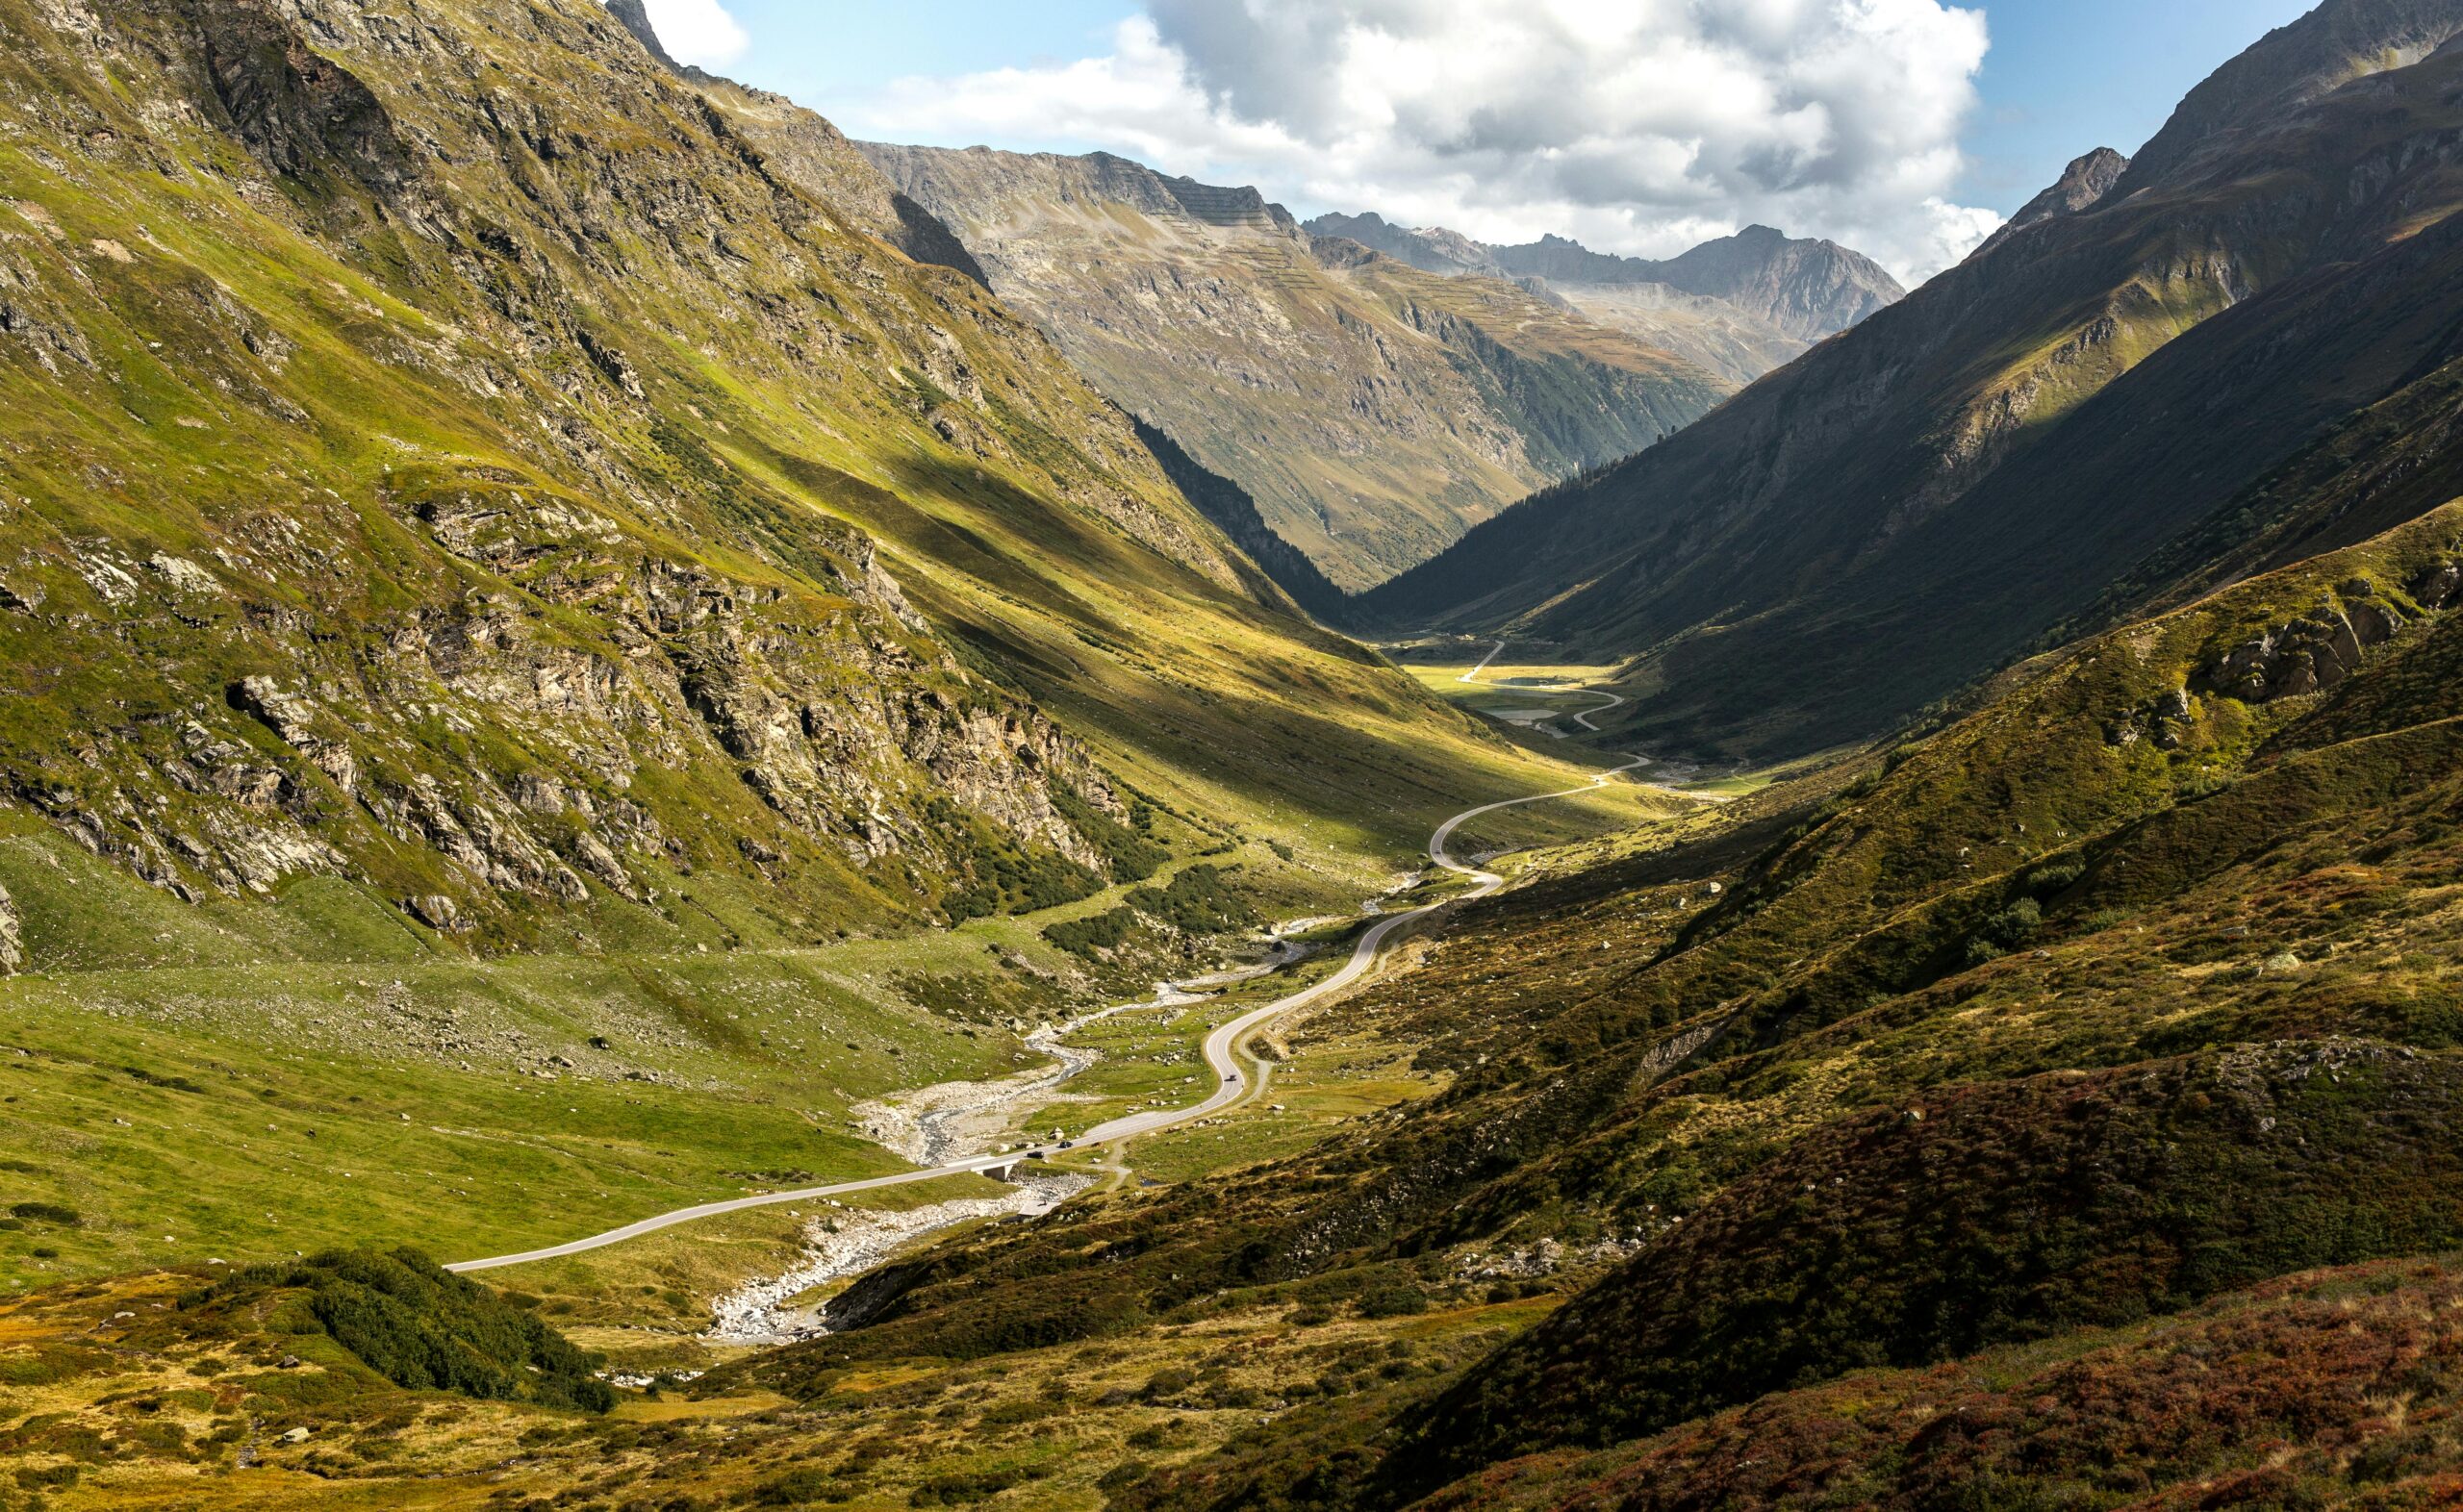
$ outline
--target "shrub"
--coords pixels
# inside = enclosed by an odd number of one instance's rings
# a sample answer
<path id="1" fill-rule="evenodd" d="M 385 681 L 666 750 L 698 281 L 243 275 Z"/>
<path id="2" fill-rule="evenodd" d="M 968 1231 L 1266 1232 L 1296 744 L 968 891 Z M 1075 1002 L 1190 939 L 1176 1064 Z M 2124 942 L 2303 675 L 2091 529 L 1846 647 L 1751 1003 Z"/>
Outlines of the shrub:
<path id="1" fill-rule="evenodd" d="M 1209 864 L 1196 864 L 1182 869 L 1165 889 L 1140 888 L 1130 894 L 1130 901 L 1142 912 L 1189 935 L 1228 933 L 1254 922 L 1257 915 L 1230 886 L 1230 872 Z"/>
<path id="2" fill-rule="evenodd" d="M 1000 1469 L 953 1474 L 927 1480 L 910 1494 L 910 1504 L 917 1506 L 964 1505 L 982 1500 L 1047 1472 L 1039 1472 L 1020 1467 L 1005 1467 Z"/>
<path id="3" fill-rule="evenodd" d="M 752 1494 L 752 1503 L 761 1506 L 791 1506 L 850 1499 L 850 1494 L 841 1481 L 817 1468 L 800 1467 L 761 1483 Z"/>
<path id="4" fill-rule="evenodd" d="M 927 818 L 952 837 L 969 875 L 941 898 L 940 908 L 956 922 L 1003 912 L 1030 912 L 1079 900 L 1101 891 L 1105 883 L 1095 871 L 1051 849 L 1025 846 L 997 832 L 946 798 L 936 797 L 927 805 Z"/>
<path id="5" fill-rule="evenodd" d="M 2022 897 L 1986 920 L 1977 935 L 1969 941 L 1965 958 L 1970 967 L 1991 961 L 2020 947 L 2040 931 L 2043 922 L 2042 906 L 2032 897 Z"/>
<path id="6" fill-rule="evenodd" d="M 31 1222 L 46 1222 L 61 1226 L 77 1226 L 82 1221 L 78 1210 L 63 1205 L 45 1201 L 21 1201 L 12 1205 L 10 1212 L 15 1218 Z"/>
<path id="7" fill-rule="evenodd" d="M 2083 862 L 2073 859 L 2048 865 L 2028 874 L 2021 885 L 2027 893 L 2035 899 L 2048 899 L 2067 890 L 2083 876 L 2086 869 Z"/>
<path id="8" fill-rule="evenodd" d="M 1427 1311 L 1430 1304 L 1426 1295 L 1418 1289 L 1403 1282 L 1397 1281 L 1366 1291 L 1358 1298 L 1358 1308 L 1363 1318 L 1378 1319 L 1411 1315 Z"/>
<path id="9" fill-rule="evenodd" d="M 1141 803 L 1132 812 L 1132 824 L 1122 824 L 1067 788 L 1055 787 L 1052 793 L 1054 807 L 1072 827 L 1103 855 L 1112 882 L 1121 883 L 1144 881 L 1170 859 L 1170 851 L 1141 832 L 1152 823 L 1152 812 Z"/>
<path id="10" fill-rule="evenodd" d="M 488 1399 L 523 1399 L 603 1414 L 614 1406 L 614 1392 L 593 1374 L 600 1357 L 585 1353 L 529 1311 L 406 1248 L 389 1254 L 364 1250 L 329 1252 L 293 1265 L 250 1267 L 187 1302 L 191 1311 L 232 1304 L 277 1290 L 302 1294 L 307 1318 L 379 1374 L 406 1389 L 446 1390 Z"/>
<path id="11" fill-rule="evenodd" d="M 1046 940 L 1058 948 L 1082 957 L 1092 957 L 1099 949 L 1116 947 L 1128 939 L 1136 916 L 1133 910 L 1125 906 L 1079 920 L 1062 921 L 1046 927 L 1042 932 Z"/>

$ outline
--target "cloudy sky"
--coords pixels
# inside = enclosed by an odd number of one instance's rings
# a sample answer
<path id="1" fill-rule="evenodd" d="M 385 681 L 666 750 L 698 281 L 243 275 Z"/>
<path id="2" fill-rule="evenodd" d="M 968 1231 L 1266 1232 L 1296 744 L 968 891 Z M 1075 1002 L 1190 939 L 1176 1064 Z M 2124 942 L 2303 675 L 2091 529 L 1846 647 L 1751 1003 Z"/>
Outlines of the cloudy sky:
<path id="1" fill-rule="evenodd" d="M 1208 181 L 1255 185 L 1298 212 L 1375 210 L 1407 224 L 1445 224 L 1490 241 L 1525 240 L 1553 230 L 1601 249 L 1662 257 L 1757 221 L 1858 246 L 1912 283 L 1955 261 L 2077 154 L 2101 144 L 2132 151 L 2211 67 L 2307 8 L 2306 0 L 647 0 L 671 50 L 683 59 L 794 96 L 859 136 L 904 141 L 1076 152 L 1103 148 Z"/>

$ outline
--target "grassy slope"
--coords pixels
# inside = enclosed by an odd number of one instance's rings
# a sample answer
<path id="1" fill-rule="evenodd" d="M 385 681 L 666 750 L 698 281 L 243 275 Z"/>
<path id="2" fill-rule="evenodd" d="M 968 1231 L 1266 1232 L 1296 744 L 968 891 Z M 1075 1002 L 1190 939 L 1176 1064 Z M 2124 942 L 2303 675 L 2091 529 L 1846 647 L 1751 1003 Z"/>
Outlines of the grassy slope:
<path id="1" fill-rule="evenodd" d="M 0 1039 L 12 1048 L 5 1199 L 69 1206 L 82 1222 L 0 1232 L 10 1284 L 214 1252 L 235 1259 L 349 1240 L 423 1239 L 450 1257 L 559 1236 L 778 1179 L 886 1169 L 840 1121 L 848 1102 L 905 1084 L 1004 1071 L 1018 1050 L 1003 1027 L 927 1010 L 926 975 L 990 1000 L 1097 991 L 1039 930 L 1122 895 L 945 932 L 925 928 L 985 836 L 1037 844 L 1036 794 L 1078 778 L 1003 754 L 1015 740 L 1151 798 L 1155 836 L 1181 858 L 1225 846 L 1259 908 L 1295 914 L 1347 906 L 1407 866 L 1436 820 L 1472 800 L 1567 784 L 1572 770 L 1504 743 L 1254 589 L 1116 415 L 975 285 L 909 263 L 748 167 L 725 134 L 589 4 L 513 11 L 479 2 L 423 12 L 424 51 L 352 20 L 325 41 L 394 124 L 391 146 L 307 133 L 316 92 L 263 159 L 218 119 L 184 6 L 145 9 L 88 57 L 24 6 L 2 7 L 17 132 L 0 149 L 0 245 L 13 315 L 0 347 L 10 698 L 0 724 L 0 880 L 21 923 L 28 974 L 0 983 Z M 571 899 L 493 879 L 231 705 L 233 680 L 265 672 L 317 695 L 319 740 L 400 787 L 434 780 L 473 829 L 526 830 L 560 863 L 596 831 L 622 865 Z M 763 800 L 763 755 L 738 752 L 683 684 L 743 654 L 810 726 L 822 786 Z M 226 890 L 178 841 L 264 831 L 334 853 Z M 198 774 L 191 725 L 282 792 L 242 803 Z M 553 123 L 524 139 L 470 115 L 471 77 Z M 594 797 L 600 819 L 541 815 L 506 796 L 541 775 Z M 473 933 L 439 933 L 400 905 L 430 892 L 459 896 Z M 1536 821 L 1561 836 L 1631 817 L 1612 797 Z M 443 527 L 468 498 L 503 514 L 472 542 Z M 146 563 L 156 551 L 200 565 L 194 592 Z M 197 113 L 150 134 L 139 117 L 182 99 Z M 656 824 L 628 840 L 612 817 L 628 803 Z M 904 598 L 867 577 L 873 548 Z"/>

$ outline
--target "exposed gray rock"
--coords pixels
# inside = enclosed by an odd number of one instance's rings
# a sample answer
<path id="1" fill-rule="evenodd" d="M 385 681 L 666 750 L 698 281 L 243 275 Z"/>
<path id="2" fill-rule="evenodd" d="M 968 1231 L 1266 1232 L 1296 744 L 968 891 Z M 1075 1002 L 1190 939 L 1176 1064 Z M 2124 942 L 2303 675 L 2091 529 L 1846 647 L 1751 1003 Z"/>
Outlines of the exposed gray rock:
<path id="1" fill-rule="evenodd" d="M 245 712 L 254 716 L 327 775 L 345 794 L 355 793 L 359 783 L 358 764 L 346 742 L 321 728 L 320 708 L 303 693 L 284 690 L 273 677 L 259 675 L 242 678 L 234 691 L 234 701 Z"/>
<path id="2" fill-rule="evenodd" d="M 2020 232 L 2045 221 L 2085 212 L 2103 200 L 2129 166 L 2129 160 L 2109 147 L 2100 147 L 2070 162 L 2057 182 L 2032 198 L 1970 256 L 1982 256 Z"/>
<path id="3" fill-rule="evenodd" d="M 11 975 L 22 969 L 25 959 L 22 939 L 21 920 L 13 899 L 5 887 L 0 887 L 0 975 Z"/>
<path id="4" fill-rule="evenodd" d="M 2459 596 L 2463 596 L 2463 561 L 2448 560 L 2426 568 L 2414 581 L 2409 590 L 2411 597 L 2423 607 L 2431 610 L 2443 610 L 2454 604 Z"/>
<path id="5" fill-rule="evenodd" d="M 403 905 L 406 912 L 440 932 L 452 933 L 467 927 L 461 918 L 458 906 L 450 896 L 440 895 L 421 895 L 405 899 Z"/>
<path id="6" fill-rule="evenodd" d="M 2307 615 L 2261 634 L 2232 649 L 2203 673 L 2204 683 L 2226 695 L 2253 704 L 2318 693 L 2337 686 L 2361 668 L 2365 649 L 2388 641 L 2403 621 L 2394 607 L 2373 599 L 2347 606 L 2328 599 Z"/>

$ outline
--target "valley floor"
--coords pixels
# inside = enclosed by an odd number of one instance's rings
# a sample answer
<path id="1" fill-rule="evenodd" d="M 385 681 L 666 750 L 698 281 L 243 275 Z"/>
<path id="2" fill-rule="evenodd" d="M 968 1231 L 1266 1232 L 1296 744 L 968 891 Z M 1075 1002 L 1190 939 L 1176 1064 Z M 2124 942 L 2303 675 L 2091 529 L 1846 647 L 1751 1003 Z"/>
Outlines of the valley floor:
<path id="1" fill-rule="evenodd" d="M 424 1418 L 412 1398 L 378 1418 L 383 1445 L 318 1411 L 384 1388 L 345 1354 L 300 1364 L 282 1383 L 330 1378 L 291 1413 L 316 1424 L 299 1451 L 261 1416 L 275 1399 L 243 1393 L 251 1428 L 236 1436 L 220 1391 L 150 1470 L 121 1449 L 81 1459 L 76 1445 L 114 1443 L 102 1399 L 61 1415 L 101 1368 L 114 1399 L 196 1393 L 160 1371 L 118 1380 L 128 1364 L 40 1342 L 86 1298 L 126 1297 L 114 1322 L 180 1309 L 164 1298 L 241 1271 L 273 1245 L 390 1244 L 468 1252 L 490 1235 L 569 1227 L 722 1178 L 744 1196 L 546 1256 L 482 1263 L 626 1382 L 682 1381 L 813 1328 L 820 1308 L 860 1272 L 952 1229 L 1043 1210 L 1092 1182 L 1183 1183 L 1304 1150 L 1352 1120 L 1440 1090 L 1399 1046 L 1323 1013 L 1424 916 L 1502 880 L 1452 859 L 1447 839 L 1474 819 L 1482 854 L 1550 832 L 1517 819 L 1538 803 L 1581 810 L 1614 792 L 1606 772 L 1587 785 L 1479 805 L 1437 829 L 1435 882 L 1274 932 L 1251 966 L 1192 972 L 1150 997 L 1019 1032 L 1069 995 L 1018 965 L 1050 949 L 1019 922 L 993 920 L 942 937 L 793 952 L 722 952 L 627 961 L 351 965 L 284 974 L 286 998 L 219 1018 L 244 972 L 166 968 L 32 978 L 12 986 L 60 1003 L 78 1050 L 24 1022 L 13 1069 L 30 1093 L 9 1112 L 63 1157 L 57 1169 L 87 1202 L 148 1202 L 162 1250 L 56 1204 L 63 1218 L 13 1221 L 30 1300 L 7 1309 L 0 1413 L 24 1474 L 78 1505 L 143 1504 L 173 1490 L 216 1505 L 219 1474 L 247 1470 L 230 1504 L 284 1505 L 286 1471 L 403 1495 L 395 1446 L 421 1464 L 419 1504 L 456 1505 L 451 1473 L 407 1448 L 432 1421 L 451 1460 L 487 1452 L 461 1409 Z M 697 1405 L 684 1421 L 706 1425 L 759 1418 L 775 1399 L 738 1393 Z M 89 1420 L 103 1426 L 52 1456 L 27 1424 Z M 46 1273 L 126 1270 L 131 1262 L 174 1267 L 62 1289 Z M 697 1005 L 689 1032 L 653 1033 L 645 1025 L 686 1001 Z M 669 1423 L 674 1412 L 652 1401 L 621 1407 L 615 1423 Z M 884 1145 L 947 1165 L 903 1175 Z M 1110 900 L 1101 895 L 1031 922 L 1091 917 Z M 984 1164 L 1016 1169 L 1020 1187 L 971 1172 Z M 982 976 L 971 953 L 988 950 L 1011 974 Z M 216 1376 L 212 1354 L 163 1371 Z M 1038 1141 L 1047 1158 L 1026 1167 L 1009 1150 Z M 287 1026 L 296 1038 L 251 1039 L 257 1025 Z M 147 1071 L 147 1062 L 190 1066 L 194 1077 Z M 75 1253 L 27 1238 L 75 1235 Z M 119 1136 L 76 1136 L 107 1116 Z M 1304 1057 L 1287 1041 L 1305 1020 L 1310 1040 Z M 961 1078 L 913 1089 L 915 1072 Z M 834 1168 L 852 1183 L 810 1185 Z"/>

